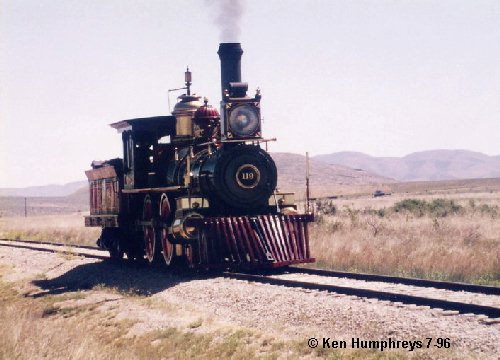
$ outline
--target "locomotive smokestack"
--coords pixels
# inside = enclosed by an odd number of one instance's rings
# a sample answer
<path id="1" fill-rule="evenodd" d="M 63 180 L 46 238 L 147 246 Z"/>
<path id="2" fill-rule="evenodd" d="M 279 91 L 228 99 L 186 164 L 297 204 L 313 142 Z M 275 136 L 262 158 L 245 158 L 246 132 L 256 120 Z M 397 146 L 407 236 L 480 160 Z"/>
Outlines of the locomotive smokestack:
<path id="1" fill-rule="evenodd" d="M 233 82 L 241 82 L 241 56 L 243 53 L 240 43 L 220 43 L 218 54 L 220 58 L 221 64 L 221 84 L 222 98 L 224 98 L 224 89 L 230 89 L 229 83 Z"/>

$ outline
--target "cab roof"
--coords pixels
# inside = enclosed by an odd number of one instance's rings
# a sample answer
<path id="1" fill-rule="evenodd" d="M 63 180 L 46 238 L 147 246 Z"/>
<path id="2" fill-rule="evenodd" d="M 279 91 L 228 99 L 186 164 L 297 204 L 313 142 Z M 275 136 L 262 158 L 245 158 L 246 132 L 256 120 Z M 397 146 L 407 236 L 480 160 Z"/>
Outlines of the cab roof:
<path id="1" fill-rule="evenodd" d="M 175 116 L 157 116 L 153 117 L 137 118 L 119 121 L 109 125 L 115 129 L 120 133 L 130 130 L 133 132 L 145 132 L 167 134 L 165 135 L 171 134 L 175 132 Z"/>

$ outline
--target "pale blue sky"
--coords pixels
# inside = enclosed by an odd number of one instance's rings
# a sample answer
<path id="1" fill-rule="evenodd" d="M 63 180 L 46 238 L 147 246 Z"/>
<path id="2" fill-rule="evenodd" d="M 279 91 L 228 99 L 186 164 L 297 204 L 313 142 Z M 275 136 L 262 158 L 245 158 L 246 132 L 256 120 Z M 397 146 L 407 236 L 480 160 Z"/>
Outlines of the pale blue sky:
<path id="1" fill-rule="evenodd" d="M 428 149 L 465 149 L 500 155 L 500 1 L 416 1 L 293 1 L 253 0 L 243 1 L 244 9 L 240 24 L 241 34 L 239 38 L 245 51 L 242 61 L 243 80 L 249 82 L 250 89 L 261 88 L 265 136 L 279 138 L 269 150 L 317 154 L 348 150 L 364 152 L 376 156 L 399 156 Z M 217 15 L 217 1 L 87 0 L 0 0 L 0 187 L 15 187 L 82 180 L 91 160 L 121 156 L 121 138 L 108 124 L 122 119 L 168 114 L 167 89 L 182 86 L 186 64 L 193 70 L 194 91 L 207 97 L 218 107 L 220 89 L 218 49 L 219 31 L 213 20 Z"/>

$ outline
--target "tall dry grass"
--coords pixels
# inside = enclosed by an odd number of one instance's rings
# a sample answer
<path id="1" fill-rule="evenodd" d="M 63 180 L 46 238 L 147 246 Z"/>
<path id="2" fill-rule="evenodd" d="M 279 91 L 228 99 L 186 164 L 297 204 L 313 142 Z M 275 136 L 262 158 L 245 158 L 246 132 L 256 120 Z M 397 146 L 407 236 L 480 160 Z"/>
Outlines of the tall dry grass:
<path id="1" fill-rule="evenodd" d="M 94 245 L 100 234 L 101 228 L 86 228 L 84 225 L 84 218 L 82 214 L 77 213 L 73 214 L 49 215 L 26 217 L 8 217 L 0 218 L 0 238 L 53 241 L 68 244 L 77 244 Z"/>
<path id="2" fill-rule="evenodd" d="M 497 206 L 498 198 L 491 197 L 472 199 L 462 196 L 455 202 L 437 200 L 433 197 L 427 197 L 427 204 L 454 204 L 456 212 L 446 208 L 444 212 L 430 210 L 424 207 L 423 213 L 418 209 L 414 212 L 407 210 L 394 211 L 394 202 L 401 199 L 379 199 L 384 205 L 393 204 L 389 207 L 365 206 L 375 204 L 377 199 L 360 199 L 348 202 L 330 202 L 326 204 L 316 223 L 311 226 L 311 248 L 319 266 L 333 269 L 408 276 L 433 279 L 459 281 L 500 285 L 500 210 Z M 423 200 L 418 200 L 416 204 L 422 204 Z"/>

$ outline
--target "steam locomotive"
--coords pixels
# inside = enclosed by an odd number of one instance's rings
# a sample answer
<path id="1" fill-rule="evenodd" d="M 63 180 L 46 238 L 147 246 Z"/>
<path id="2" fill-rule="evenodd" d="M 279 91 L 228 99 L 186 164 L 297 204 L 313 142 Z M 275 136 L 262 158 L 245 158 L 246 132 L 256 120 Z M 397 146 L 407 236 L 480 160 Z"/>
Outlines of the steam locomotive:
<path id="1" fill-rule="evenodd" d="M 191 91 L 192 78 L 189 69 L 185 72 L 185 94 L 179 96 L 171 115 L 125 120 L 110 124 L 121 134 L 123 142 L 123 158 L 92 162 L 92 169 L 86 171 L 90 193 L 90 215 L 85 217 L 85 226 L 102 227 L 102 233 L 97 242 L 98 246 L 109 251 L 112 258 L 121 259 L 125 253 L 128 259 L 150 262 L 163 259 L 168 266 L 180 262 L 192 267 L 212 268 L 275 267 L 315 261 L 310 257 L 308 225 L 313 219 L 312 213 L 299 214 L 294 199 L 294 193 L 277 192 L 277 169 L 273 159 L 260 145 L 270 140 L 262 137 L 260 107 L 261 95 L 259 90 L 252 96 L 247 95 L 248 84 L 241 82 L 241 56 L 243 52 L 240 43 L 221 43 L 218 52 L 221 63 L 221 81 L 222 97 L 220 112 Z"/>

